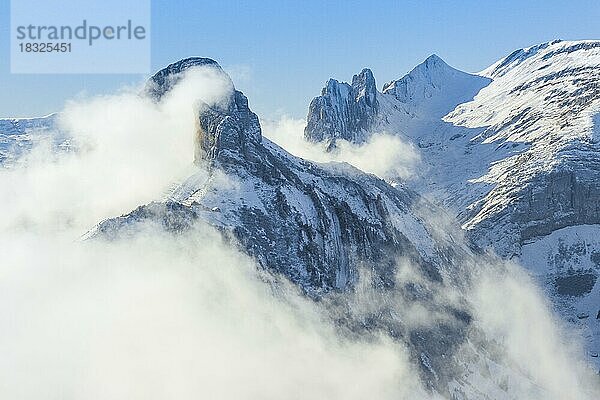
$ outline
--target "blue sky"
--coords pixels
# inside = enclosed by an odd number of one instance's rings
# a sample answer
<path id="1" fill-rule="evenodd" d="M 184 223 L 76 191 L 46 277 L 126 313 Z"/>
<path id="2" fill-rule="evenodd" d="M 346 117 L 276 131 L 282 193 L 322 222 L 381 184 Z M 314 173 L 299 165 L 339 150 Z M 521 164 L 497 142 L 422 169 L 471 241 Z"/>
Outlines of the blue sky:
<path id="1" fill-rule="evenodd" d="M 294 117 L 304 117 L 311 98 L 318 94 L 324 83 L 330 77 L 347 81 L 364 66 L 373 70 L 379 88 L 386 82 L 400 77 L 431 54 L 436 53 L 451 65 L 468 72 L 481 70 L 515 49 L 559 38 L 567 40 L 600 39 L 600 2 L 596 0 L 529 0 L 509 0 L 351 1 L 281 0 L 241 1 L 153 0 L 152 5 L 152 70 L 187 56 L 196 55 L 214 58 L 231 73 L 237 87 L 248 95 L 252 107 L 261 117 L 274 118 L 284 114 Z M 41 115 L 60 110 L 66 99 L 102 93 L 110 93 L 125 85 L 140 82 L 145 75 L 10 75 L 9 44 L 10 3 L 5 0 L 0 3 L 0 117 Z"/>

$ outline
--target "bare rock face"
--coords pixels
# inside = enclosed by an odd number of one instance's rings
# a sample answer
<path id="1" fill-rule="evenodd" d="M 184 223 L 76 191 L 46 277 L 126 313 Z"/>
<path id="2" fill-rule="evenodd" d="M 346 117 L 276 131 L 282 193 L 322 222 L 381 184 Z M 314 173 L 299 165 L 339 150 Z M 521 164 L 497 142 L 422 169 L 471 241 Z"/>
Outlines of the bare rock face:
<path id="1" fill-rule="evenodd" d="M 522 190 L 514 191 L 511 207 L 479 210 L 479 212 L 490 212 L 470 230 L 469 234 L 478 245 L 484 247 L 494 242 L 498 244 L 498 253 L 506 257 L 520 256 L 522 244 L 548 235 L 563 228 L 581 225 L 600 224 L 600 169 L 597 165 L 593 168 L 579 169 L 566 169 L 566 165 L 554 171 L 537 175 L 524 184 Z M 494 189 L 492 193 L 506 189 L 501 186 Z M 597 164 L 600 159 L 592 162 L 589 166 Z"/>
<path id="2" fill-rule="evenodd" d="M 197 126 L 198 132 L 197 136 L 198 140 L 196 152 L 196 160 L 202 159 L 210 162 L 217 161 L 223 165 L 238 162 L 242 159 L 251 158 L 256 146 L 260 144 L 262 139 L 261 129 L 258 118 L 248 107 L 248 100 L 244 94 L 236 90 L 225 108 L 213 107 L 203 104 L 199 105 Z"/>
<path id="3" fill-rule="evenodd" d="M 372 72 L 368 69 L 363 69 L 359 74 L 354 76 L 351 84 L 330 79 L 322 91 L 321 96 L 317 97 L 311 102 L 307 119 L 308 123 L 305 129 L 305 139 L 315 142 L 326 140 L 334 146 L 336 138 L 355 142 L 360 140 L 363 132 L 370 129 L 374 121 L 379 108 L 376 85 Z"/>
<path id="4" fill-rule="evenodd" d="M 558 171 L 539 177 L 531 186 L 527 188 L 523 196 L 523 202 L 525 206 L 519 216 L 525 224 L 521 238 L 522 242 L 538 237 L 546 236 L 556 230 L 569 226 L 585 224 L 600 224 L 600 169 L 600 164 L 591 170 L 570 170 Z M 595 160 L 597 164 L 600 160 Z"/>

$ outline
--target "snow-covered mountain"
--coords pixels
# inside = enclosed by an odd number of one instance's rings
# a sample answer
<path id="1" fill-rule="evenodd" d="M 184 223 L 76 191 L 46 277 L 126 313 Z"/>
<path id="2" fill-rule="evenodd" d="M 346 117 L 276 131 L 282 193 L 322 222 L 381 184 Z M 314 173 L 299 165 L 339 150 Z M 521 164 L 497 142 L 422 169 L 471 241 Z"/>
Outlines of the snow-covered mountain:
<path id="1" fill-rule="evenodd" d="M 567 42 L 553 41 L 514 52 L 478 74 L 468 74 L 454 69 L 434 55 L 402 78 L 388 84 L 373 96 L 378 108 L 374 116 L 369 114 L 369 127 L 362 126 L 344 137 L 359 143 L 375 132 L 382 131 L 394 133 L 415 144 L 419 150 L 423 164 L 409 185 L 432 200 L 444 204 L 457 215 L 473 242 L 482 247 L 491 247 L 503 257 L 517 259 L 540 279 L 566 319 L 586 327 L 590 355 L 596 359 L 600 347 L 600 285 L 596 284 L 600 268 L 600 254 L 596 234 L 600 220 L 600 161 L 598 140 L 600 115 L 600 41 Z M 331 115 L 315 114 L 311 105 L 304 137 L 313 141 L 336 141 L 337 133 L 320 130 L 319 120 L 337 120 Z M 336 100 L 325 90 L 312 104 L 327 104 Z"/>
<path id="2" fill-rule="evenodd" d="M 16 118 L 0 119 L 0 165 L 7 165 L 13 162 L 28 151 L 35 145 L 43 141 L 47 141 L 49 145 L 55 148 L 67 149 L 69 145 L 67 138 L 57 133 L 55 128 L 56 124 L 56 114 L 51 114 L 45 117 L 33 118 Z"/>
<path id="3" fill-rule="evenodd" d="M 247 97 L 233 88 L 226 102 L 213 105 L 197 103 L 196 162 L 199 168 L 160 201 L 141 206 L 128 214 L 102 221 L 85 238 L 115 238 L 135 232 L 144 223 L 158 224 L 172 233 L 192 229 L 194 221 L 201 220 L 217 228 L 234 244 L 256 259 L 265 270 L 285 277 L 300 287 L 309 296 L 318 299 L 328 298 L 328 294 L 350 292 L 362 271 L 371 273 L 374 287 L 390 296 L 402 296 L 432 313 L 441 312 L 449 318 L 433 327 L 411 327 L 396 318 L 383 317 L 393 311 L 379 308 L 358 317 L 343 314 L 349 311 L 343 307 L 334 313 L 341 326 L 357 331 L 382 329 L 408 344 L 415 361 L 421 365 L 423 377 L 430 387 L 447 391 L 449 382 L 456 378 L 457 369 L 449 367 L 459 362 L 449 357 L 465 343 L 471 319 L 465 306 L 450 306 L 434 296 L 435 288 L 458 289 L 466 280 L 459 270 L 461 261 L 471 257 L 471 250 L 453 233 L 461 230 L 442 230 L 425 217 L 435 215 L 442 218 L 445 212 L 404 186 L 393 187 L 379 178 L 342 163 L 318 164 L 295 157 L 262 136 L 258 117 L 249 109 Z M 151 77 L 148 92 L 157 103 L 170 89 L 163 84 L 175 85 L 182 73 L 195 66 L 214 68 L 224 74 L 214 60 L 192 57 L 170 65 Z M 423 280 L 418 284 L 397 282 L 398 260 L 404 260 L 416 267 Z"/>
<path id="4" fill-rule="evenodd" d="M 167 209 L 173 205 L 176 214 L 180 212 L 205 220 L 229 233 L 266 268 L 282 272 L 308 292 L 345 288 L 356 280 L 356 260 L 371 261 L 378 264 L 389 263 L 400 253 L 417 261 L 436 279 L 441 278 L 440 271 L 449 267 L 447 260 L 455 241 L 449 234 L 434 239 L 433 228 L 414 212 L 417 206 L 430 209 L 435 208 L 411 190 L 401 187 L 394 188 L 375 176 L 366 174 L 346 164 L 318 164 L 295 157 L 262 136 L 258 117 L 249 108 L 247 99 L 240 91 L 234 90 L 224 105 L 198 105 L 197 144 L 197 162 L 203 166 L 169 194 L 165 202 Z M 194 58 L 180 61 L 158 72 L 151 80 L 156 102 L 168 90 L 160 86 L 175 79 L 162 80 L 165 73 L 175 76 L 194 66 L 221 68 L 211 59 Z M 143 207 L 129 217 L 103 222 L 99 227 L 100 232 L 107 232 L 131 219 L 145 214 Z"/>

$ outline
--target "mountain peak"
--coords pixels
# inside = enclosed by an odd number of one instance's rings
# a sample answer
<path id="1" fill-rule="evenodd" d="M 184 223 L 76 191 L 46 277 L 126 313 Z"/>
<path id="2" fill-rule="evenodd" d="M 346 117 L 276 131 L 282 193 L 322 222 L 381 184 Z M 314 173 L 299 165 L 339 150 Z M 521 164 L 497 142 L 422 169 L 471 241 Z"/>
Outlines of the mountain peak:
<path id="1" fill-rule="evenodd" d="M 430 56 L 426 58 L 423 62 L 419 64 L 410 71 L 407 75 L 416 76 L 414 75 L 430 76 L 441 71 L 459 71 L 446 63 L 442 58 L 435 54 L 431 54 Z"/>
<path id="2" fill-rule="evenodd" d="M 222 71 L 222 69 L 218 63 L 213 59 L 201 57 L 189 57 L 170 64 L 166 67 L 161 69 L 149 78 L 145 90 L 148 95 L 157 101 L 161 99 L 163 95 L 171 89 L 182 77 L 182 73 L 191 68 L 196 67 L 211 67 Z"/>
<path id="3" fill-rule="evenodd" d="M 365 67 L 359 74 L 353 76 L 352 83 L 351 85 L 354 93 L 355 93 L 355 101 L 360 101 L 360 99 L 364 98 L 367 105 L 371 107 L 375 105 L 376 101 L 377 92 L 376 83 L 375 79 L 371 70 Z"/>
<path id="4" fill-rule="evenodd" d="M 370 81 L 374 82 L 375 81 L 374 76 L 372 72 L 369 68 L 363 68 L 360 73 L 353 76 L 352 82 L 352 86 L 355 86 L 357 83 L 366 81 Z"/>
<path id="5" fill-rule="evenodd" d="M 213 105 L 204 103 L 201 99 L 194 99 L 195 103 L 189 105 L 196 108 L 196 135 L 195 158 L 196 162 L 203 160 L 210 162 L 217 161 L 224 165 L 228 164 L 237 163 L 251 153 L 250 148 L 263 140 L 260 124 L 257 115 L 250 110 L 247 97 L 241 92 L 235 89 L 232 82 L 233 90 L 230 97 L 226 99 L 225 104 Z M 145 91 L 151 98 L 158 102 L 168 92 L 183 78 L 183 73 L 194 67 L 214 68 L 228 80 L 231 79 L 214 59 L 200 57 L 189 57 L 170 64 L 153 75 L 148 81 Z"/>
<path id="6" fill-rule="evenodd" d="M 424 62 L 420 64 L 429 67 L 449 67 L 451 68 L 443 59 L 434 53 L 427 57 Z"/>
<path id="7" fill-rule="evenodd" d="M 431 77 L 438 74 L 445 72 L 450 72 L 450 73 L 455 71 L 462 72 L 452 67 L 445 62 L 442 58 L 435 54 L 432 54 L 419 64 L 410 71 L 406 76 L 411 76 L 415 77 L 418 76 Z"/>
<path id="8" fill-rule="evenodd" d="M 205 66 L 203 65 L 214 66 L 220 68 L 220 65 L 213 59 L 204 57 L 192 56 L 193 57 L 188 57 L 175 62 L 170 64 L 164 69 L 173 71 L 180 72 L 188 68 L 195 66 Z"/>
<path id="9" fill-rule="evenodd" d="M 456 105 L 469 100 L 483 87 L 489 83 L 489 79 L 466 73 L 452 67 L 435 54 L 432 54 L 403 77 L 385 84 L 382 93 L 391 95 L 401 102 L 417 108 L 427 114 L 439 117 L 452 110 Z"/>

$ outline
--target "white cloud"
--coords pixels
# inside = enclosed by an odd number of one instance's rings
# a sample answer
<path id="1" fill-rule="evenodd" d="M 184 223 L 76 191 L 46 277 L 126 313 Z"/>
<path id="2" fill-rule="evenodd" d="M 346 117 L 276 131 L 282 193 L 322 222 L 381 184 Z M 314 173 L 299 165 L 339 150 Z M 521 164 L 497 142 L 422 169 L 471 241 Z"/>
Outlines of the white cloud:
<path id="1" fill-rule="evenodd" d="M 228 96 L 232 89 L 232 81 L 212 68 L 194 69 L 158 104 L 138 94 L 140 88 L 128 89 L 117 95 L 97 97 L 69 103 L 60 114 L 59 126 L 70 136 L 80 151 L 58 157 L 48 152 L 48 147 L 38 147 L 25 159 L 21 168 L 10 170 L 0 170 L 0 203 L 11 212 L 0 221 L 0 225 L 13 224 L 25 226 L 51 224 L 76 225 L 82 228 L 91 226 L 101 219 L 113 216 L 160 197 L 170 184 L 190 168 L 194 155 L 194 141 L 196 118 L 193 104 L 199 99 L 213 105 Z"/>
<path id="2" fill-rule="evenodd" d="M 410 398 L 423 394 L 401 347 L 384 338 L 374 343 L 347 340 L 337 336 L 334 326 L 324 320 L 315 304 L 299 296 L 289 287 L 275 297 L 267 284 L 261 281 L 251 260 L 227 247 L 213 230 L 201 227 L 182 238 L 151 232 L 126 242 L 105 243 L 101 242 L 77 243 L 62 239 L 49 240 L 46 236 L 13 235 L 0 272 L 3 278 L 0 284 L 0 345 L 3 356 L 0 361 L 0 385 L 7 398 L 34 399 L 53 397 L 93 399 L 186 399 L 199 398 L 225 399 L 336 398 L 359 399 L 372 396 L 383 399 Z"/>
<path id="3" fill-rule="evenodd" d="M 415 172 L 420 160 L 417 150 L 410 144 L 403 141 L 397 136 L 383 132 L 374 134 L 363 144 L 354 144 L 344 140 L 337 140 L 336 148 L 330 151 L 326 151 L 326 143 L 311 143 L 304 140 L 303 131 L 306 124 L 304 120 L 294 119 L 285 116 L 276 121 L 266 120 L 261 121 L 264 135 L 294 155 L 321 163 L 333 161 L 340 162 L 347 162 L 366 172 L 371 173 L 385 179 L 409 179 Z"/>
<path id="4" fill-rule="evenodd" d="M 536 385 L 537 392 L 526 386 L 511 387 L 518 393 L 531 398 L 540 398 L 557 400 L 566 399 L 580 400 L 597 398 L 600 393 L 600 387 L 596 372 L 581 359 L 582 349 L 581 338 L 574 332 L 569 332 L 566 327 L 552 312 L 549 304 L 538 287 L 520 266 L 508 263 L 492 267 L 482 267 L 485 273 L 479 275 L 473 290 L 472 301 L 476 325 L 502 349 L 501 357 L 503 362 L 531 379 Z M 540 393 L 539 397 L 533 393 Z"/>

